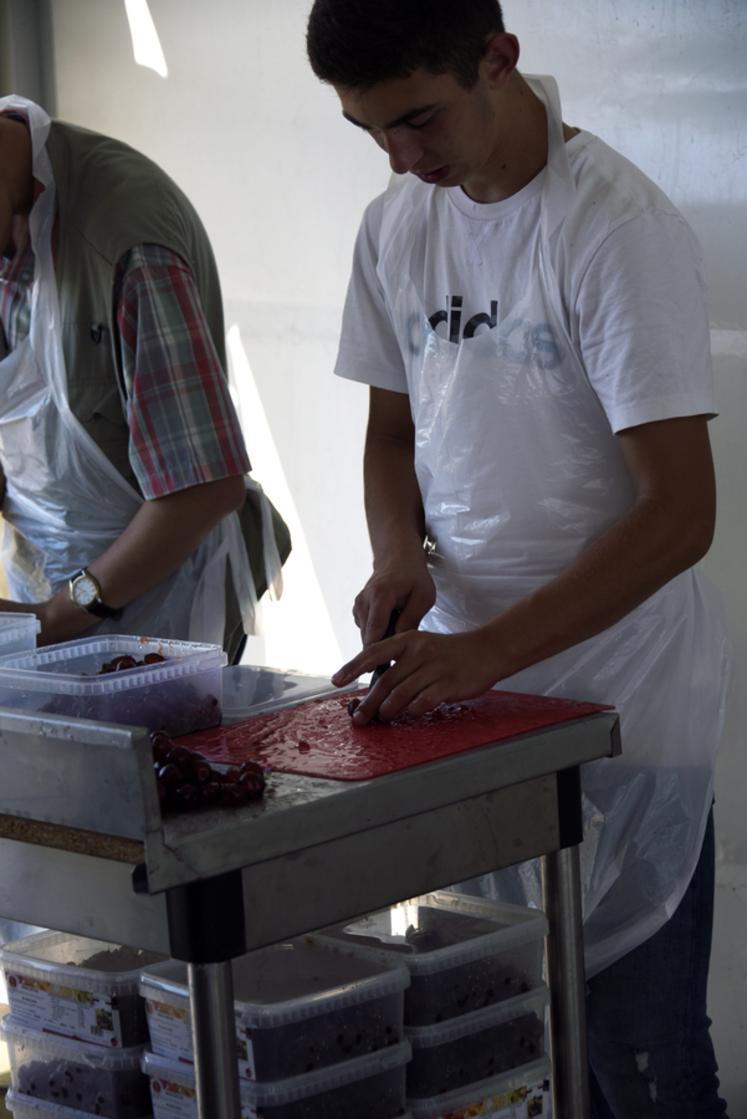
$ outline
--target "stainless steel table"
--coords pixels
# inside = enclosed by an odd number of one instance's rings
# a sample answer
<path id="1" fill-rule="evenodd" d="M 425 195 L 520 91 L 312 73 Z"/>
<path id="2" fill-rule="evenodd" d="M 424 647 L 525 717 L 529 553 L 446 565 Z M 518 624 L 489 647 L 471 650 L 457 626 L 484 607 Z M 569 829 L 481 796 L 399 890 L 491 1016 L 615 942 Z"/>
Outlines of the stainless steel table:
<path id="1" fill-rule="evenodd" d="M 199 1119 L 238 1119 L 240 1114 L 234 1040 L 231 959 L 252 949 L 371 911 L 397 901 L 542 855 L 544 900 L 549 923 L 548 958 L 556 1119 L 588 1119 L 588 1100 L 578 850 L 581 833 L 580 764 L 619 752 L 618 719 L 614 712 L 601 713 L 371 780 L 352 783 L 272 774 L 264 801 L 241 809 L 161 818 L 146 730 L 0 709 L 0 916 L 168 954 L 187 962 L 192 1000 Z"/>

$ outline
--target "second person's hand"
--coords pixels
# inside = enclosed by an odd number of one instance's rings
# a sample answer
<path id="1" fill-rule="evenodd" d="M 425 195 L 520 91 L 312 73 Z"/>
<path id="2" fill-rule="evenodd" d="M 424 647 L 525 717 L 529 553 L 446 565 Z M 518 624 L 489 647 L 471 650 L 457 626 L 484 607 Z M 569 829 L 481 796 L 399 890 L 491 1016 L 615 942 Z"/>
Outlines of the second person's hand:
<path id="1" fill-rule="evenodd" d="M 332 681 L 338 688 L 349 684 L 362 674 L 371 671 L 379 664 L 389 661 L 395 662 L 378 680 L 356 708 L 352 721 L 357 725 L 364 725 L 375 718 L 388 721 L 404 715 L 420 717 L 441 703 L 473 698 L 488 690 L 501 676 L 491 656 L 490 636 L 483 628 L 462 634 L 445 635 L 409 630 L 368 646 L 333 675 Z"/>
<path id="2" fill-rule="evenodd" d="M 393 611 L 397 610 L 398 616 L 395 633 L 416 629 L 422 619 L 434 604 L 436 596 L 435 588 L 425 562 L 422 560 L 408 568 L 399 565 L 395 571 L 378 569 L 373 573 L 355 600 L 353 610 L 354 619 L 361 632 L 361 640 L 364 648 L 383 638 Z"/>

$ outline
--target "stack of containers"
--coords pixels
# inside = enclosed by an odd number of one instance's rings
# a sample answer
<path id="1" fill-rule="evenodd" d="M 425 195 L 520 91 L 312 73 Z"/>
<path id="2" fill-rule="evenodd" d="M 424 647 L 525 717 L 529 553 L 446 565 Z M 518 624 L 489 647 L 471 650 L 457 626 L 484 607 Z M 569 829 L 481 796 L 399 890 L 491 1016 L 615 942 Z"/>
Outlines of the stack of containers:
<path id="1" fill-rule="evenodd" d="M 404 1039 L 404 992 L 409 980 L 408 970 L 396 961 L 384 961 L 354 947 L 318 942 L 309 936 L 255 951 L 233 961 L 236 1031 L 242 1117 L 270 1119 L 392 1119 L 405 1113 L 405 1068 L 410 1056 L 410 1046 Z M 197 1113 L 190 1010 L 186 966 L 176 961 L 144 970 L 140 988 L 145 1001 L 151 1047 L 142 1064 L 150 1078 L 154 1119 L 195 1119 Z"/>
<path id="2" fill-rule="evenodd" d="M 412 980 L 405 997 L 405 1032 L 414 1052 L 407 1070 L 407 1103 L 416 1119 L 440 1119 L 441 1115 L 480 1114 L 483 1101 L 525 1094 L 530 1116 L 541 1115 L 542 1083 L 549 1078 L 549 1063 L 545 1054 L 545 1014 L 549 996 L 541 975 L 547 920 L 540 911 L 439 891 L 347 924 L 324 930 L 321 941 L 364 946 L 381 957 L 405 962 Z M 521 1112 L 506 1110 L 512 1119 Z"/>
<path id="3" fill-rule="evenodd" d="M 38 634 L 41 629 L 41 623 L 34 613 L 0 612 L 0 657 L 28 652 L 35 648 Z M 8 1066 L 6 1048 L 0 1040 L 0 1090 L 5 1086 Z M 7 996 L 4 983 L 0 977 L 0 1014 L 4 1013 Z"/>
<path id="4" fill-rule="evenodd" d="M 163 961 L 163 956 L 60 932 L 42 931 L 1 947 L 0 960 L 7 984 L 10 1012 L 0 1027 L 9 1050 L 12 1088 L 6 1100 L 16 1119 L 75 1119 L 79 1116 L 106 1116 L 110 1119 L 140 1119 L 151 1114 L 148 1081 L 140 1069 L 148 1031 L 138 987 L 142 967 Z"/>

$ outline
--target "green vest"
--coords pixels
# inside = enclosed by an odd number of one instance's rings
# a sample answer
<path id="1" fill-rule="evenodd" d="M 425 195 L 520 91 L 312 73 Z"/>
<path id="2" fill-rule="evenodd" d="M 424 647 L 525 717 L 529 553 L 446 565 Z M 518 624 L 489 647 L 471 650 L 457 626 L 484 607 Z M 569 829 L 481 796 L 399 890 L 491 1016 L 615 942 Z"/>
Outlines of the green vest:
<path id="1" fill-rule="evenodd" d="M 55 254 L 69 404 L 75 416 L 118 471 L 139 491 L 128 458 L 129 431 L 123 407 L 124 393 L 113 295 L 117 263 L 131 248 L 148 242 L 164 246 L 181 257 L 194 275 L 205 315 L 221 364 L 226 368 L 223 314 L 218 274 L 208 237 L 193 206 L 177 186 L 154 162 L 123 143 L 72 125 L 53 121 L 46 146 L 55 179 L 59 220 Z"/>

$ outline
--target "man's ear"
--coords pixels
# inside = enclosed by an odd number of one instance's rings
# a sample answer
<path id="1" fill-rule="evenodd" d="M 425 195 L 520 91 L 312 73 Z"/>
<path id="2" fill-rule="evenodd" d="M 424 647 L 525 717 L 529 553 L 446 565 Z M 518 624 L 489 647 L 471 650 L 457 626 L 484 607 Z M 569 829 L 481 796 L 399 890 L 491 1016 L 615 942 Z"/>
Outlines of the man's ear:
<path id="1" fill-rule="evenodd" d="M 519 42 L 516 36 L 507 32 L 501 32 L 495 34 L 488 39 L 481 64 L 481 70 L 482 74 L 492 88 L 500 88 L 504 86 L 516 68 L 520 54 Z"/>

